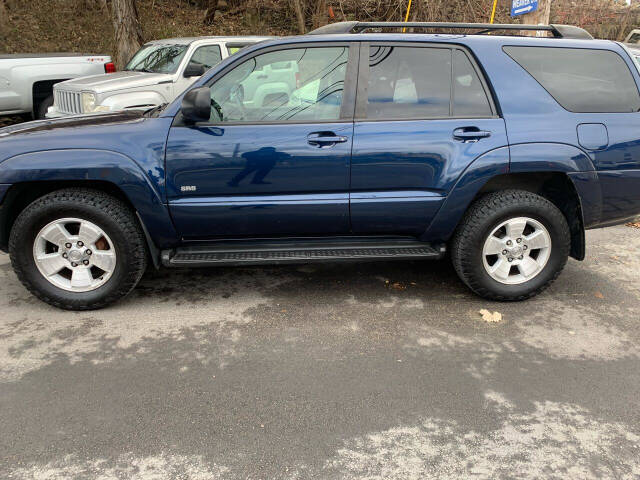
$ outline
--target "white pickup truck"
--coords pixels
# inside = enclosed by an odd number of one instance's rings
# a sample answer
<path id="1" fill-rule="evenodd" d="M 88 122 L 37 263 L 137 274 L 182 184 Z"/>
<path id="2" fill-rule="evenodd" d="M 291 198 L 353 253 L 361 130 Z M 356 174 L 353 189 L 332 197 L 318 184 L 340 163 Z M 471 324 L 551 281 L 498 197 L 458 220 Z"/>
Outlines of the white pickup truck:
<path id="1" fill-rule="evenodd" d="M 46 116 L 50 118 L 96 112 L 104 112 L 131 109 L 148 109 L 171 101 L 182 92 L 207 70 L 244 47 L 271 38 L 262 36 L 230 37 L 208 37 L 176 38 L 151 41 L 143 46 L 133 57 L 122 71 L 109 75 L 98 75 L 76 79 L 57 84 L 54 89 L 54 105 L 50 107 Z"/>
<path id="2" fill-rule="evenodd" d="M 47 54 L 22 54 L 0 55 L 0 115 L 31 114 L 37 118 L 43 118 L 49 106 L 53 105 L 53 85 L 66 80 L 89 75 L 103 74 L 115 71 L 115 67 L 109 55 L 92 55 L 68 53 L 49 53 Z"/>

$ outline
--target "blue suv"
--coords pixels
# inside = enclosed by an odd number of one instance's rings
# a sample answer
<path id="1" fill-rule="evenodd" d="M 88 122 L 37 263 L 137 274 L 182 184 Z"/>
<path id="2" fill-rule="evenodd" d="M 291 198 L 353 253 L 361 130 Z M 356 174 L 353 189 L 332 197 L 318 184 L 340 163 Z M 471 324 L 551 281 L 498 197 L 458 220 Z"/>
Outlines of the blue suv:
<path id="1" fill-rule="evenodd" d="M 33 122 L 0 129 L 0 248 L 9 252 L 17 276 L 35 296 L 57 307 L 76 310 L 100 308 L 126 295 L 137 285 L 149 263 L 157 268 L 378 259 L 438 259 L 448 253 L 462 281 L 483 298 L 520 301 L 543 291 L 560 273 L 569 258 L 585 258 L 585 229 L 618 224 L 640 213 L 640 75 L 633 58 L 621 43 L 593 39 L 585 30 L 570 26 L 344 22 L 325 27 L 306 36 L 279 39 L 254 45 L 220 63 L 172 103 L 145 112 L 129 111 Z M 539 36 L 507 35 L 516 30 Z"/>

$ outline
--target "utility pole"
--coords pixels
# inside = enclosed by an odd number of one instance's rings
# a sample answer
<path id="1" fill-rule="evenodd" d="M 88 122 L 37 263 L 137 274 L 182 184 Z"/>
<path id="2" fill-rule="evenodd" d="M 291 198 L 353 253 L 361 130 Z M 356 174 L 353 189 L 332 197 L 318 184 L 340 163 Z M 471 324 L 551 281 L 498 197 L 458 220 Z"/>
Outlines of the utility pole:
<path id="1" fill-rule="evenodd" d="M 538 0 L 538 7 L 536 11 L 523 15 L 522 14 L 522 18 L 523 24 L 536 25 L 541 24 L 548 25 L 550 21 L 550 16 L 551 4 L 552 0 Z"/>

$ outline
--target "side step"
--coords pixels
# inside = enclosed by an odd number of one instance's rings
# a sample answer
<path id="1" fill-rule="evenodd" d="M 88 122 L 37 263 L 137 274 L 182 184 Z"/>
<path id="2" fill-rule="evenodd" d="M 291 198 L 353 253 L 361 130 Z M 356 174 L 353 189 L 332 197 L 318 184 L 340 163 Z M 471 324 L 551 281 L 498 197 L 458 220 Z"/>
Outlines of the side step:
<path id="1" fill-rule="evenodd" d="M 171 267 L 230 266 L 343 261 L 412 259 L 439 259 L 445 254 L 445 245 L 434 245 L 414 240 L 400 239 L 389 239 L 353 240 L 348 239 L 334 240 L 321 239 L 288 241 L 249 241 L 223 242 L 213 245 L 178 248 L 174 250 L 166 250 L 162 252 L 162 262 L 164 266 Z"/>

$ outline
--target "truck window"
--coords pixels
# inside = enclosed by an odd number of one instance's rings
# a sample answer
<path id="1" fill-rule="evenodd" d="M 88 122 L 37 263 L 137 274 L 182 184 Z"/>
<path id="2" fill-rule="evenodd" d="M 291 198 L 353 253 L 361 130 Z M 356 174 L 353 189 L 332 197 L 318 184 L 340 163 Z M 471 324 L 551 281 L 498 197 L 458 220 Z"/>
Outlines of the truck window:
<path id="1" fill-rule="evenodd" d="M 367 119 L 400 119 L 446 117 L 450 115 L 451 85 L 451 50 L 447 48 L 424 48 L 381 46 L 371 45 L 370 50 L 367 109 Z"/>
<path id="2" fill-rule="evenodd" d="M 198 63 L 204 65 L 208 69 L 219 63 L 222 59 L 220 46 L 216 45 L 205 45 L 197 48 L 191 58 L 191 62 Z"/>
<path id="3" fill-rule="evenodd" d="M 151 73 L 175 73 L 185 54 L 187 49 L 187 45 L 155 44 L 147 44 L 142 47 L 133 57 L 123 70 L 128 71 L 139 71 Z"/>
<path id="4" fill-rule="evenodd" d="M 258 55 L 247 60 L 215 82 L 211 87 L 212 110 L 211 123 L 230 122 L 250 123 L 295 121 L 311 122 L 339 120 L 340 114 L 348 56 L 348 46 L 285 49 Z"/>
<path id="5" fill-rule="evenodd" d="M 611 113 L 636 112 L 640 110 L 640 97 L 637 86 L 629 68 L 620 55 L 614 52 L 605 50 L 546 47 L 523 47 L 509 46 L 503 48 L 506 53 L 540 83 L 558 103 L 568 111 L 579 113 Z"/>
<path id="6" fill-rule="evenodd" d="M 467 55 L 462 50 L 454 50 L 453 53 L 454 62 L 453 66 L 454 70 L 453 81 L 453 116 L 458 117 L 476 118 L 479 117 L 488 117 L 492 115 L 492 108 L 483 85 L 477 73 Z"/>

